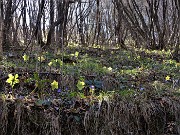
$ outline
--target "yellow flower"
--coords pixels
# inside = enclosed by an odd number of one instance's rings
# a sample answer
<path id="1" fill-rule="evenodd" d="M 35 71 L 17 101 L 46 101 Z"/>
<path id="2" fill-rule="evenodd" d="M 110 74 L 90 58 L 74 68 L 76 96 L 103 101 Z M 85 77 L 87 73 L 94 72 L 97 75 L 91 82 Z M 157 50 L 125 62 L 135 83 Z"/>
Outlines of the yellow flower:
<path id="1" fill-rule="evenodd" d="M 76 56 L 74 57 L 78 57 L 79 56 L 79 52 L 76 51 L 74 55 Z"/>
<path id="2" fill-rule="evenodd" d="M 54 80 L 51 84 L 52 90 L 57 89 L 58 89 L 58 82 Z"/>
<path id="3" fill-rule="evenodd" d="M 170 80 L 170 76 L 168 74 L 165 79 L 167 80 L 165 81 L 169 81 Z"/>
<path id="4" fill-rule="evenodd" d="M 109 66 L 108 71 L 112 71 L 112 68 L 110 67 Z"/>
<path id="5" fill-rule="evenodd" d="M 24 61 L 28 61 L 29 60 L 29 56 L 25 54 L 23 56 Z"/>
<path id="6" fill-rule="evenodd" d="M 42 62 L 43 61 L 46 59 L 42 56 L 40 57 L 38 57 L 38 61 Z"/>
<path id="7" fill-rule="evenodd" d="M 52 66 L 53 62 L 49 62 L 48 65 L 48 66 Z"/>
<path id="8" fill-rule="evenodd" d="M 12 88 L 13 88 L 15 84 L 19 83 L 18 74 L 15 74 L 14 76 L 11 74 L 8 75 L 9 78 L 5 81 L 10 84 Z"/>
<path id="9" fill-rule="evenodd" d="M 176 63 L 176 68 L 180 66 L 180 63 Z"/>
<path id="10" fill-rule="evenodd" d="M 137 55 L 137 59 L 140 59 L 142 57 L 138 56 Z"/>

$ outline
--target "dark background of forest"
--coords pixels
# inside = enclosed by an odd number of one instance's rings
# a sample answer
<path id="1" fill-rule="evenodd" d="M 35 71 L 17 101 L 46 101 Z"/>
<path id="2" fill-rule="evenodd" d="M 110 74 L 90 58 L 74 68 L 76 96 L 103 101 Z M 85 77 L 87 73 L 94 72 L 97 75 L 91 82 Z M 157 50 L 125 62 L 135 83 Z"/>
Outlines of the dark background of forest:
<path id="1" fill-rule="evenodd" d="M 30 51 L 35 47 L 39 47 L 42 49 L 50 50 L 54 51 L 66 47 L 70 42 L 77 43 L 83 47 L 95 44 L 103 46 L 113 46 L 117 45 L 127 50 L 127 45 L 135 47 L 157 50 L 169 49 L 173 51 L 173 58 L 178 60 L 178 56 L 180 37 L 180 2 L 176 0 L 122 0 L 52 0 L 0 0 L 0 47 L 1 53 L 3 52 L 19 50 Z"/>

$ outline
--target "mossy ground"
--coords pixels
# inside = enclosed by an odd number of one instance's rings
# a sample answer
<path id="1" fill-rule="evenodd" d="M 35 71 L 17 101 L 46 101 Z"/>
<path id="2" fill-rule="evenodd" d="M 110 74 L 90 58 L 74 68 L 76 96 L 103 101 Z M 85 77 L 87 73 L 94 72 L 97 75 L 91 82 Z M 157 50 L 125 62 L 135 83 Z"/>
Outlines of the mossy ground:
<path id="1" fill-rule="evenodd" d="M 40 63 L 38 60 L 38 53 L 31 56 L 28 62 L 23 62 L 23 57 L 5 57 L 1 63 L 1 75 L 0 122 L 0 130 L 3 135 L 15 134 L 19 135 L 23 134 L 36 135 L 67 135 L 71 134 L 90 135 L 124 135 L 128 134 L 143 135 L 180 134 L 180 106 L 179 98 L 180 92 L 180 64 L 171 59 L 171 51 L 153 51 L 142 49 L 135 49 L 123 50 L 116 48 L 112 49 L 98 48 L 87 48 L 79 49 L 70 47 L 65 49 L 67 53 L 54 54 L 46 52 L 40 54 L 46 59 Z M 15 93 L 14 97 L 9 93 L 12 89 L 6 82 L 9 73 L 15 74 L 19 74 L 20 83 L 15 85 L 13 89 Z M 56 79 L 59 83 L 59 90 L 51 90 L 50 82 Z M 88 82 L 83 90 L 79 90 L 77 86 L 78 79 Z M 95 86 L 95 94 L 89 93 L 85 93 L 87 87 L 90 87 L 91 83 Z M 39 76 L 38 84 L 42 84 L 34 91 L 37 78 L 34 77 L 34 72 L 37 72 Z M 48 66 L 48 62 L 53 62 L 52 66 Z M 30 77 L 32 81 L 27 81 Z"/>

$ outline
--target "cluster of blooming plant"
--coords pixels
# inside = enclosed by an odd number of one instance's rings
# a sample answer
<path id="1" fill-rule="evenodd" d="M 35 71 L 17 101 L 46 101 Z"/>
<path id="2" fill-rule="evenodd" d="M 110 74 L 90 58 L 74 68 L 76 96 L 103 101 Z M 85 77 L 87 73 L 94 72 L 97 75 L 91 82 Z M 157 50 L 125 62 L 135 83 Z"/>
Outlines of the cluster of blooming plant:
<path id="1" fill-rule="evenodd" d="M 19 76 L 18 74 L 12 75 L 14 74 L 9 74 L 8 77 L 9 78 L 5 81 L 11 86 L 12 90 L 12 94 L 14 95 L 14 89 L 13 91 L 14 86 L 20 82 L 19 80 Z M 37 89 L 38 86 L 40 89 L 44 86 L 40 86 L 45 82 L 45 80 L 41 80 L 36 72 L 35 74 L 34 72 L 34 79 L 36 80 L 33 80 L 37 83 L 35 84 Z M 54 81 L 51 83 L 51 89 L 53 90 L 58 89 L 58 82 L 56 80 L 52 80 Z M 29 56 L 25 54 L 22 56 L 25 63 L 26 61 L 26 64 L 29 60 Z M 43 61 L 46 59 L 42 56 L 40 57 L 38 57 L 38 61 L 42 62 Z M 32 78 L 29 78 L 29 80 L 32 80 Z M 52 63 L 47 64 L 50 66 L 51 66 L 50 64 Z"/>
<path id="2" fill-rule="evenodd" d="M 38 73 L 34 73 L 34 77 L 32 78 L 28 78 L 29 82 L 31 81 L 35 81 L 35 86 L 36 86 L 35 90 L 37 88 L 41 90 L 44 86 L 42 85 L 45 85 L 45 82 L 50 82 L 51 88 L 53 90 L 57 90 L 57 93 L 61 93 L 63 91 L 59 88 L 58 81 L 54 80 L 52 82 L 45 80 L 40 79 Z M 19 81 L 18 74 L 12 75 L 14 74 L 9 74 L 8 76 L 10 77 L 5 81 L 12 87 L 12 91 L 13 91 L 13 87 L 16 86 L 14 85 L 19 83 Z M 47 64 L 50 68 L 51 67 L 54 65 L 59 64 L 61 67 L 63 63 L 60 59 L 53 59 Z M 85 82 L 82 80 L 78 80 L 77 85 L 76 85 L 78 89 L 78 90 L 82 90 L 85 86 Z M 22 57 L 25 63 L 27 64 L 30 59 L 30 57 L 26 54 L 25 53 Z M 41 62 L 45 61 L 45 57 L 42 55 L 37 58 L 37 59 L 40 63 Z M 78 57 L 79 53 L 80 52 L 75 52 L 75 54 L 73 54 L 74 57 Z M 92 92 L 94 91 L 94 87 L 92 86 L 91 90 Z"/>

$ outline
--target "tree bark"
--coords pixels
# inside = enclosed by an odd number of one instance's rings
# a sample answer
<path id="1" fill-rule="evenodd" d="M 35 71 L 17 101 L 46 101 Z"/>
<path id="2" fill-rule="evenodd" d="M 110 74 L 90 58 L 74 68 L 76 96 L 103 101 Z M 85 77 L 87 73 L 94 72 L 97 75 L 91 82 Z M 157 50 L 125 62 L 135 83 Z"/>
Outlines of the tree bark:
<path id="1" fill-rule="evenodd" d="M 46 44 L 47 48 L 51 43 L 54 43 L 55 39 L 55 26 L 53 26 L 54 24 L 54 13 L 55 15 L 54 9 L 55 3 L 54 5 L 54 0 L 50 0 L 50 23 L 49 21 L 50 25 L 50 29 L 47 36 L 47 40 Z"/>
<path id="2" fill-rule="evenodd" d="M 80 0 L 78 1 L 79 7 L 79 12 L 80 20 L 79 27 L 80 41 L 82 45 L 85 45 L 85 41 L 84 34 L 83 25 L 84 19 L 83 20 L 83 15 L 82 11 L 83 13 L 82 8 L 82 1 Z"/>
<path id="3" fill-rule="evenodd" d="M 0 0 L 0 6 L 1 6 L 0 9 L 0 58 L 1 58 L 3 54 L 2 41 L 2 33 L 3 19 L 3 15 L 2 17 L 3 14 L 2 13 L 3 9 L 2 11 L 2 6 L 1 5 L 3 5 L 2 0 Z"/>
<path id="4" fill-rule="evenodd" d="M 26 0 L 23 0 L 23 10 L 22 8 L 23 16 L 23 25 L 22 23 L 23 27 L 23 35 L 24 45 L 28 44 L 27 43 L 27 37 L 28 39 L 27 32 L 27 25 L 26 20 L 27 16 L 26 13 L 26 9 L 27 5 Z"/>
<path id="5" fill-rule="evenodd" d="M 39 5 L 39 10 L 37 18 L 35 30 L 34 34 L 38 42 L 38 43 L 41 47 L 42 49 L 45 45 L 45 44 L 42 39 L 41 23 L 41 20 L 43 13 L 45 5 L 45 0 L 41 0 L 40 7 Z"/>
<path id="6" fill-rule="evenodd" d="M 3 35 L 2 44 L 3 50 L 9 51 L 7 50 L 9 50 L 11 45 L 10 38 L 10 28 L 12 20 L 12 0 L 10 0 L 7 2 L 7 6 L 5 14 L 5 18 L 3 22 L 3 26 L 2 37 Z"/>

